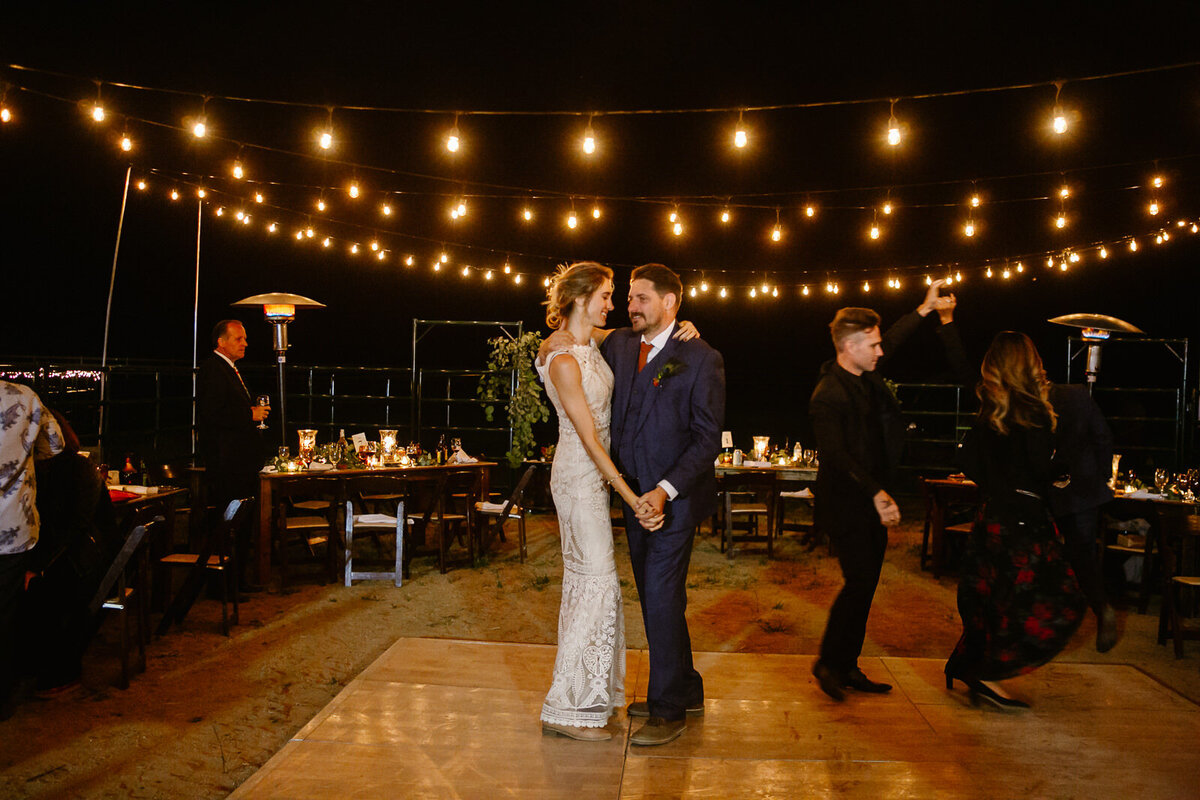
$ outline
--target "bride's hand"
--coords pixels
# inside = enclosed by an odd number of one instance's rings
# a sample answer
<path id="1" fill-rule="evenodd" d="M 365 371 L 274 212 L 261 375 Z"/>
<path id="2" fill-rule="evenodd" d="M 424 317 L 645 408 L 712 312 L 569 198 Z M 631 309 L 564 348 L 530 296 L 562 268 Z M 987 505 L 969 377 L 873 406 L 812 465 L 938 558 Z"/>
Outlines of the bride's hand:
<path id="1" fill-rule="evenodd" d="M 547 355 L 553 352 L 567 349 L 574 345 L 578 344 L 570 333 L 563 328 L 554 332 L 544 340 L 539 349 L 537 360 L 538 364 L 544 364 Z"/>
<path id="2" fill-rule="evenodd" d="M 700 333 L 692 321 L 680 321 L 677 327 L 677 331 L 672 337 L 681 341 L 687 341 L 696 338 L 700 338 Z"/>
<path id="3" fill-rule="evenodd" d="M 661 528 L 665 520 L 665 514 L 657 510 L 650 503 L 643 501 L 638 506 L 635 511 L 641 525 L 648 531 L 652 532 Z"/>

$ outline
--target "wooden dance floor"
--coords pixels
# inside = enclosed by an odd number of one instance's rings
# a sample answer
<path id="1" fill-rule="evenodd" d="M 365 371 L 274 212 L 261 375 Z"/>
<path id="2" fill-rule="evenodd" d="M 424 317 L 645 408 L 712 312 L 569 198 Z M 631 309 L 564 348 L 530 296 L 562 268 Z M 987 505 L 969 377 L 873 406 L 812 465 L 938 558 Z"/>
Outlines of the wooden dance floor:
<path id="1" fill-rule="evenodd" d="M 641 748 L 628 745 L 630 722 L 622 712 L 609 723 L 615 738 L 602 744 L 542 736 L 538 716 L 555 654 L 553 646 L 402 638 L 361 674 L 235 793 L 233 798 L 571 798 L 951 798 L 1195 798 L 1200 794 L 1200 707 L 1134 669 L 1123 665 L 1053 664 L 1009 684 L 1011 691 L 1034 704 L 1034 710 L 1017 715 L 970 708 L 964 690 L 945 691 L 941 660 L 874 657 L 861 662 L 868 675 L 896 685 L 888 696 L 850 695 L 842 705 L 825 698 L 810 675 L 812 656 L 700 653 L 696 660 L 706 685 L 705 716 L 690 719 L 683 737 L 663 747 Z M 645 699 L 646 653 L 629 651 L 627 682 L 632 699 Z"/>

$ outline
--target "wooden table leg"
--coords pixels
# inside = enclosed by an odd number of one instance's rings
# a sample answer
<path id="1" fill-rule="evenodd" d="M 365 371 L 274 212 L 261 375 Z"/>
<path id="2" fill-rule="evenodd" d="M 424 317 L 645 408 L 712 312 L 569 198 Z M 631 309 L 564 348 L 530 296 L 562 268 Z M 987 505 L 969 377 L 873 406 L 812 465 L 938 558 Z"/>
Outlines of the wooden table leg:
<path id="1" fill-rule="evenodd" d="M 271 530 L 273 503 L 271 481 L 264 477 L 260 477 L 259 505 L 255 574 L 255 581 L 262 586 L 268 585 L 270 578 L 271 540 Z"/>

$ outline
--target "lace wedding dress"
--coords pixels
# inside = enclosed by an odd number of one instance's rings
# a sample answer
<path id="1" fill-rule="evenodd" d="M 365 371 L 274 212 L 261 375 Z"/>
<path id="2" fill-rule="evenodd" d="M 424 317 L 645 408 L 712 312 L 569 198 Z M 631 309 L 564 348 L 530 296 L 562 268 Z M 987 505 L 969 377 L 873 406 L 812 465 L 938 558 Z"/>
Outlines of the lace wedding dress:
<path id="1" fill-rule="evenodd" d="M 552 382 L 548 379 L 549 363 L 556 357 L 569 352 L 580 365 L 583 390 L 601 443 L 607 448 L 610 441 L 610 411 L 613 382 L 611 370 L 594 343 L 551 353 L 545 365 L 538 368 L 559 418 L 559 437 L 552 466 L 551 489 L 558 515 L 564 570 L 558 629 L 558 647 L 551 686 L 543 705 L 541 719 L 547 722 L 579 727 L 603 727 L 616 708 L 624 706 L 625 644 L 621 589 L 615 565 L 608 489 L 565 412 Z"/>

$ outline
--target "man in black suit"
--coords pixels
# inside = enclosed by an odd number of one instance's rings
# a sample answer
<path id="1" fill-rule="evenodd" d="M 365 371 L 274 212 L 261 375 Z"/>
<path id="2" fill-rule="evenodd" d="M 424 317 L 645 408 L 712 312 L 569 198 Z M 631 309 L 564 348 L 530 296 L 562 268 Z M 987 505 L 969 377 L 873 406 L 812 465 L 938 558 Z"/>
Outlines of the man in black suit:
<path id="1" fill-rule="evenodd" d="M 201 460 L 204 465 L 210 503 L 222 512 L 231 499 L 256 497 L 258 489 L 258 473 L 264 462 L 264 445 L 257 424 L 266 418 L 270 408 L 256 405 L 235 364 L 245 354 L 247 339 L 243 325 L 237 320 L 221 320 L 213 329 L 214 354 L 200 365 L 197 375 L 196 401 L 198 448 Z M 245 565 L 244 553 L 239 552 L 239 560 Z M 239 551 L 245 548 L 239 541 Z"/>
<path id="2" fill-rule="evenodd" d="M 1055 433 L 1055 465 L 1066 478 L 1055 483 L 1048 500 L 1058 528 L 1063 537 L 1067 556 L 1098 623 L 1096 647 L 1099 652 L 1107 652 L 1116 644 L 1118 637 L 1115 614 L 1106 599 L 1096 550 L 1100 506 L 1112 499 L 1112 493 L 1106 482 L 1111 468 L 1113 443 L 1111 431 L 1100 409 L 1084 386 L 1056 384 L 1051 387 L 1050 400 L 1058 417 Z"/>
<path id="3" fill-rule="evenodd" d="M 864 308 L 842 308 L 829 326 L 837 354 L 836 359 L 823 365 L 809 408 L 820 458 L 815 490 L 815 524 L 831 536 L 845 584 L 832 606 L 813 673 L 824 692 L 840 702 L 847 688 L 870 693 L 890 692 L 891 685 L 871 681 L 857 665 L 865 635 L 866 624 L 883 563 L 887 542 L 887 527 L 900 523 L 899 507 L 886 489 L 900 460 L 906 430 L 897 401 L 876 370 L 939 304 L 940 280 L 932 283 L 922 304 L 880 335 L 878 313 Z"/>

